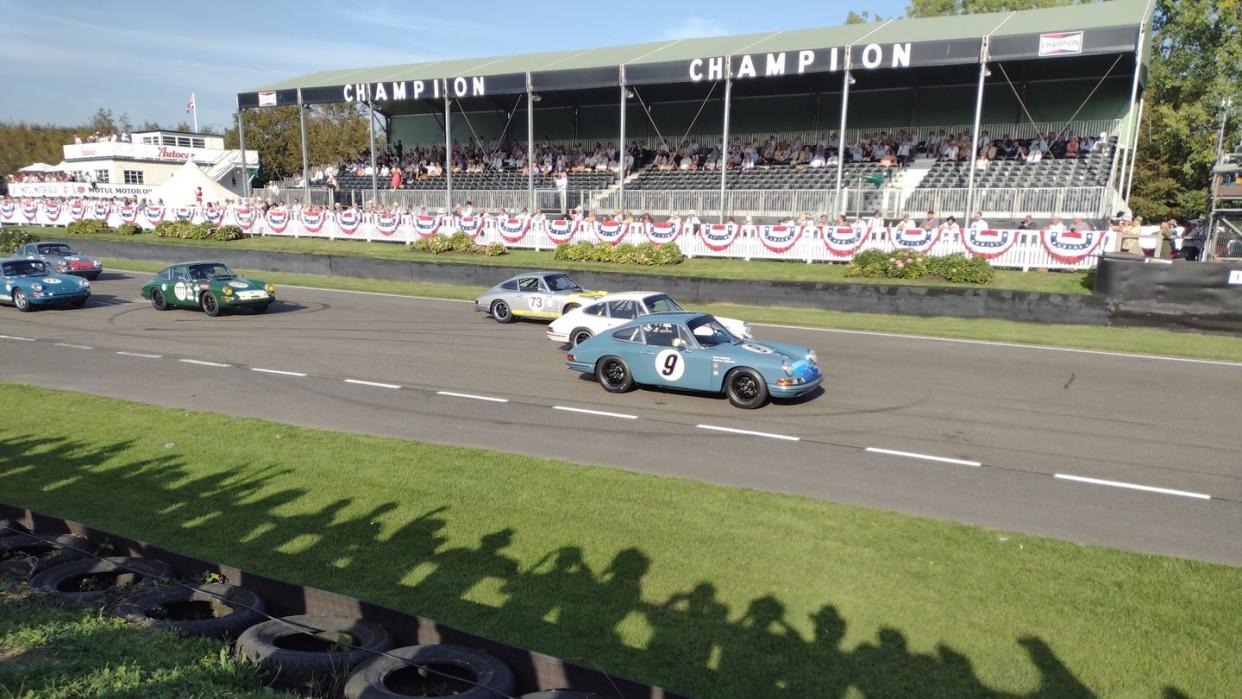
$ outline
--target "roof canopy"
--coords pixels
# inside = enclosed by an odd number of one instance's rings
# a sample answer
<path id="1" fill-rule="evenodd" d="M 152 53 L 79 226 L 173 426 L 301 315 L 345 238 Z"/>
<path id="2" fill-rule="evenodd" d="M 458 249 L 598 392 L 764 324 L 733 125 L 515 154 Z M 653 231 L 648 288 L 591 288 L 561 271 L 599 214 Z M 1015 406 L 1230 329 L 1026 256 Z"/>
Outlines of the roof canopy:
<path id="1" fill-rule="evenodd" d="M 896 20 L 813 29 L 657 42 L 580 50 L 406 64 L 313 73 L 237 95 L 240 108 L 297 104 L 299 88 L 304 102 L 317 103 L 370 100 L 378 104 L 395 101 L 474 97 L 525 92 L 528 88 L 543 91 L 574 90 L 632 84 L 689 83 L 718 80 L 727 72 L 736 80 L 806 74 L 912 68 L 980 62 L 983 40 L 987 37 L 989 61 L 1126 53 L 1136 50 L 1141 27 L 1150 20 L 1154 0 L 1113 0 L 1105 2 L 1024 11 Z"/>

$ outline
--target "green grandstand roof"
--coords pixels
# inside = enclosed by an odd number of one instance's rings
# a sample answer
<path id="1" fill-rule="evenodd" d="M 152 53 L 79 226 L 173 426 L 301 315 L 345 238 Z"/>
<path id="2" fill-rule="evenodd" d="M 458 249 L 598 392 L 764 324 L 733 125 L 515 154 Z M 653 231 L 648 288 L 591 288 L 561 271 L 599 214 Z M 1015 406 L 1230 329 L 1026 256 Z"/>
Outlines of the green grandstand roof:
<path id="1" fill-rule="evenodd" d="M 430 80 L 475 75 L 492 75 L 559 70 L 590 69 L 750 53 L 776 52 L 849 45 L 857 43 L 890 43 L 959 40 L 1114 27 L 1137 27 L 1148 22 L 1154 0 L 1112 0 L 1105 2 L 1022 11 L 896 20 L 832 27 L 705 38 L 684 39 L 588 49 L 449 60 L 317 72 L 256 88 L 262 91 L 331 86 L 352 83 L 410 80 Z"/>

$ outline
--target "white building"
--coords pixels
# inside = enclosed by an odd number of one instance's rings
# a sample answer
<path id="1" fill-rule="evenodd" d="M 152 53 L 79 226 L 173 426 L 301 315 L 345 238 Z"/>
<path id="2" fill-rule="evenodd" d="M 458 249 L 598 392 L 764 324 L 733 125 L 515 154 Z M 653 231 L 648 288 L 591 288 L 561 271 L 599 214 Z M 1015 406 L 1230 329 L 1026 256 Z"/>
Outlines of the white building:
<path id="1" fill-rule="evenodd" d="M 109 141 L 63 145 L 64 161 L 58 168 L 73 177 L 73 182 L 11 182 L 8 186 L 10 196 L 93 197 L 143 197 L 164 183 L 188 161 L 196 163 L 208 177 L 238 195 L 242 192 L 243 172 L 256 173 L 260 161 L 256 150 L 245 150 L 244 170 L 241 151 L 225 149 L 223 136 L 164 130 L 133 133 L 131 142 Z"/>

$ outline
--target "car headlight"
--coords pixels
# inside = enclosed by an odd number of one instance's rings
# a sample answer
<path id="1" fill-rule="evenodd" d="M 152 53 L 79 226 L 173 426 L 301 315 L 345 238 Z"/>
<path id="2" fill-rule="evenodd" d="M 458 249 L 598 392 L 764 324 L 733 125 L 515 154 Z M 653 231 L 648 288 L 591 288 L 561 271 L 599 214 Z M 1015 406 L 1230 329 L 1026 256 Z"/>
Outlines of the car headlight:
<path id="1" fill-rule="evenodd" d="M 268 283 L 265 288 L 266 292 L 270 294 L 274 294 L 275 290 L 274 284 Z"/>
<path id="2" fill-rule="evenodd" d="M 32 285 L 32 289 L 37 292 L 39 292 L 43 291 L 44 287 L 41 283 L 36 283 Z"/>
<path id="3" fill-rule="evenodd" d="M 792 376 L 792 366 L 788 359 L 784 359 L 782 363 L 781 368 L 786 376 Z"/>
<path id="4" fill-rule="evenodd" d="M 807 353 L 806 358 L 808 361 L 813 363 L 818 364 L 818 359 L 817 352 L 812 349 Z"/>
<path id="5" fill-rule="evenodd" d="M 233 295 L 233 291 L 232 287 L 228 287 L 226 286 L 223 291 L 224 296 L 231 296 Z"/>
<path id="6" fill-rule="evenodd" d="M 82 280 L 81 285 L 82 288 L 89 288 L 91 283 L 87 280 Z"/>

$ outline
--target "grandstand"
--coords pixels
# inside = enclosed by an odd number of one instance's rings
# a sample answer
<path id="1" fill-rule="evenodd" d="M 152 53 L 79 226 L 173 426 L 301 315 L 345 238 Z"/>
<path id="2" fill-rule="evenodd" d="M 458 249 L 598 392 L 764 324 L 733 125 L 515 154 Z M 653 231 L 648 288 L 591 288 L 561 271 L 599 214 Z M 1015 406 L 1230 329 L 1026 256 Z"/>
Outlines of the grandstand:
<path id="1" fill-rule="evenodd" d="M 595 209 L 671 213 L 695 209 L 722 218 L 741 215 L 778 217 L 803 212 L 834 214 L 878 209 L 890 216 L 929 210 L 962 216 L 977 208 L 993 219 L 1059 215 L 1100 220 L 1124 206 L 1131 186 L 1153 0 L 1114 0 L 1066 7 L 938 18 L 906 19 L 835 27 L 314 73 L 238 95 L 239 109 L 334 102 L 356 102 L 382 121 L 386 144 L 423 149 L 453 152 L 453 163 L 479 158 L 481 171 L 427 174 L 389 150 L 337 177 L 339 196 L 401 205 L 447 207 L 473 196 L 476 206 L 554 209 L 577 205 Z M 560 176 L 552 174 L 592 153 L 604 158 Z M 385 175 L 390 165 L 405 173 L 396 191 Z M 622 174 L 621 153 L 634 159 Z"/>

